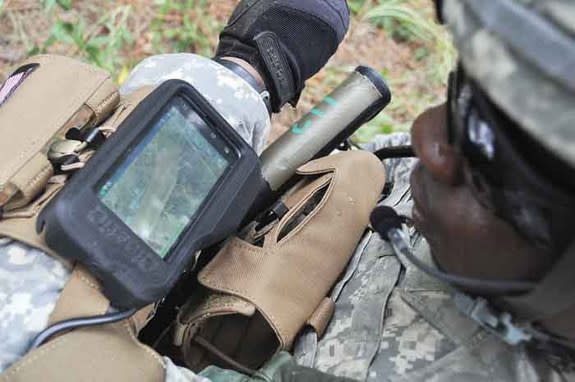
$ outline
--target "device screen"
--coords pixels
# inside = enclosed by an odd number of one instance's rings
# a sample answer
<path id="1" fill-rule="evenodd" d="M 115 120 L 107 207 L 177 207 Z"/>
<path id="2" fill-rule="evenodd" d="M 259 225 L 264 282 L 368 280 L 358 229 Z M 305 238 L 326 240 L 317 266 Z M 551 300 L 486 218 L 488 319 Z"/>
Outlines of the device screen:
<path id="1" fill-rule="evenodd" d="M 103 203 L 119 217 L 128 227 L 151 247 L 164 260 L 169 252 L 231 162 L 232 149 L 223 142 L 196 113 L 184 99 L 177 97 L 164 110 L 163 114 L 145 136 L 116 167 L 112 174 L 105 181 L 98 194 Z"/>

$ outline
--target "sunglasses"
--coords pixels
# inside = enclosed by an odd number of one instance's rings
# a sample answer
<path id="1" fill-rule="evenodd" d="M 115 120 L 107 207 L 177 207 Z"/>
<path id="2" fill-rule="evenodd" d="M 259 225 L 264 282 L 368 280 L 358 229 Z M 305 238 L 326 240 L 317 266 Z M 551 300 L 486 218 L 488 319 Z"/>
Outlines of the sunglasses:
<path id="1" fill-rule="evenodd" d="M 557 235 L 564 235 L 575 207 L 575 199 L 570 192 L 555 184 L 530 162 L 529 158 L 541 154 L 542 149 L 520 130 L 517 125 L 491 102 L 488 97 L 465 72 L 461 66 L 450 75 L 448 90 L 448 113 L 447 124 L 449 141 L 463 161 L 463 171 L 465 182 L 482 205 L 513 226 L 522 235 L 538 247 L 545 250 L 554 250 Z M 545 171 L 554 171 L 546 167 Z"/>

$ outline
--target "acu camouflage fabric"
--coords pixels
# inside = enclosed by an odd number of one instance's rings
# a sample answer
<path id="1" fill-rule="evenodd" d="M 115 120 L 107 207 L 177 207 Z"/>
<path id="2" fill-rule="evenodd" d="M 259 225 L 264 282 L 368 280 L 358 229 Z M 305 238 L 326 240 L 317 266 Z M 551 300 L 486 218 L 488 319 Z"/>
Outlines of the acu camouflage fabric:
<path id="1" fill-rule="evenodd" d="M 476 80 L 493 101 L 538 141 L 568 163 L 575 167 L 575 81 L 571 76 L 571 85 L 550 75 L 538 67 L 529 56 L 538 53 L 541 59 L 546 60 L 545 44 L 537 44 L 538 36 L 525 25 L 515 28 L 516 38 L 522 42 L 531 40 L 534 47 L 523 52 L 510 46 L 510 36 L 504 37 L 482 22 L 476 11 L 481 7 L 476 0 L 443 0 L 443 12 L 445 20 L 452 32 L 464 67 L 467 73 Z M 571 44 L 570 52 L 575 53 L 575 0 L 496 0 L 502 4 L 523 8 L 523 11 L 537 17 L 541 23 L 563 35 Z M 572 76 L 573 63 L 562 62 L 561 58 L 554 65 Z M 498 20 L 496 24 L 501 25 L 505 20 Z"/>
<path id="2" fill-rule="evenodd" d="M 46 255 L 42 252 L 6 238 L 0 238 L 0 373 L 26 353 L 34 337 L 45 329 L 50 315 L 62 290 L 70 272 L 62 263 Z"/>
<path id="3" fill-rule="evenodd" d="M 336 287 L 332 297 L 336 300 L 336 313 L 324 337 L 317 343 L 308 333 L 303 335 L 296 347 L 296 357 L 301 365 L 314 367 L 325 372 L 362 381 L 508 381 L 554 381 L 575 380 L 575 374 L 566 367 L 559 370 L 547 355 L 526 347 L 510 347 L 488 333 L 458 311 L 452 300 L 452 290 L 446 285 L 425 275 L 404 259 L 396 257 L 389 244 L 374 234 L 368 236 L 359 247 L 341 284 Z M 409 178 L 415 159 L 394 159 L 386 162 L 390 180 L 394 185 L 391 193 L 381 204 L 391 206 L 406 216 L 411 216 L 412 201 Z M 429 247 L 423 237 L 410 227 L 411 243 L 417 256 L 432 265 Z M 390 136 L 381 136 L 365 148 L 372 150 L 392 145 L 409 144 L 409 137 L 403 133 Z"/>
<path id="4" fill-rule="evenodd" d="M 120 90 L 121 94 L 128 94 L 144 86 L 155 86 L 170 79 L 181 79 L 193 85 L 244 139 L 248 143 L 259 153 L 263 151 L 271 125 L 266 106 L 260 94 L 244 80 L 228 69 L 210 59 L 193 54 L 183 53 L 179 54 L 170 54 L 153 56 L 142 61 L 132 72 Z"/>

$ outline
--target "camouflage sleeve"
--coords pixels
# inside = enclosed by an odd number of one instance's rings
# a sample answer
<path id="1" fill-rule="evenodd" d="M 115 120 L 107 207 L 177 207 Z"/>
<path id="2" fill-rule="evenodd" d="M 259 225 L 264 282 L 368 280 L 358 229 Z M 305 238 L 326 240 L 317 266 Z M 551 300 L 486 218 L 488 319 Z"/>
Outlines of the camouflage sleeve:
<path id="1" fill-rule="evenodd" d="M 40 251 L 10 239 L 0 238 L 0 373 L 16 361 L 26 353 L 31 342 L 47 325 L 49 317 L 64 286 L 71 271 L 60 262 Z"/>
<path id="2" fill-rule="evenodd" d="M 166 382 L 211 382 L 213 381 L 205 377 L 199 376 L 194 373 L 190 370 L 183 367 L 176 366 L 168 357 L 164 357 L 164 361 L 166 370 L 165 378 Z"/>
<path id="3" fill-rule="evenodd" d="M 323 373 L 317 370 L 305 367 L 299 366 L 291 356 L 291 355 L 285 352 L 280 352 L 254 375 L 251 377 L 246 376 L 234 371 L 222 369 L 212 366 L 205 369 L 201 374 L 206 377 L 209 377 L 212 382 L 353 382 L 352 380 L 338 377 Z"/>
<path id="4" fill-rule="evenodd" d="M 193 54 L 180 53 L 152 56 L 141 62 L 132 72 L 120 90 L 122 94 L 128 94 L 144 86 L 154 86 L 170 79 L 179 79 L 184 80 L 193 85 L 214 107 L 246 141 L 259 153 L 264 149 L 271 123 L 267 109 L 260 95 L 244 80 L 228 69 L 210 59 Z"/>
<path id="5" fill-rule="evenodd" d="M 300 365 L 316 368 L 328 373 L 364 381 L 369 378 L 370 368 L 380 349 L 380 336 L 383 329 L 383 319 L 386 306 L 395 288 L 401 269 L 400 263 L 396 260 L 390 247 L 376 235 L 368 233 L 358 246 L 342 278 L 333 290 L 331 297 L 336 303 L 336 310 L 323 338 L 319 342 L 315 333 L 305 332 L 295 344 L 295 358 Z M 392 185 L 390 194 L 382 203 L 391 206 L 402 214 L 410 215 L 411 196 L 409 182 L 409 178 L 415 159 L 390 159 L 384 161 L 387 173 L 387 182 Z M 385 147 L 410 144 L 410 134 L 380 135 L 362 148 L 373 152 Z"/>

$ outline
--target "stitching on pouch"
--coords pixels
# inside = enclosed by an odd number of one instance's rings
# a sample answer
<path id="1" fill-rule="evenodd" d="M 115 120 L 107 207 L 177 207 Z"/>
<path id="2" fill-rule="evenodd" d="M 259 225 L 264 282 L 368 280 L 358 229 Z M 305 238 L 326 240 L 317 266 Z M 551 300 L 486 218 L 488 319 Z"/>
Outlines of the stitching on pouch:
<path id="1" fill-rule="evenodd" d="M 108 108 L 109 104 L 113 102 L 110 102 L 117 97 L 117 92 L 114 92 L 108 96 L 98 105 L 94 111 L 98 119 L 102 117 L 101 115 L 102 111 Z M 104 84 L 102 83 L 98 89 L 99 90 Z"/>
<path id="2" fill-rule="evenodd" d="M 128 321 L 124 321 L 123 326 L 126 331 L 127 331 L 130 338 L 135 344 L 143 350 L 149 355 L 159 364 L 162 369 L 165 369 L 166 367 L 162 359 L 157 353 L 147 346 L 138 341 L 137 338 L 133 332 Z"/>
<path id="3" fill-rule="evenodd" d="M 88 92 L 89 89 L 84 91 L 76 97 L 72 98 L 63 110 L 69 110 L 73 108 L 73 105 L 82 101 L 82 104 L 84 104 L 85 100 L 89 98 L 90 94 Z M 31 140 L 30 144 L 17 154 L 18 161 L 26 158 L 31 152 L 35 150 L 35 146 L 40 139 Z M 63 116 L 53 123 L 61 128 L 69 120 L 70 116 Z M 82 69 L 87 69 L 89 73 L 96 74 L 101 74 L 103 73 L 94 70 L 88 65 L 81 63 Z M 10 167 L 14 162 L 13 160 L 12 163 L 9 163 L 6 170 L 0 172 L 0 179 L 5 178 L 8 172 Z M 35 58 L 35 61 L 40 61 L 40 58 L 45 57 L 46 62 L 55 61 L 53 57 L 43 55 Z M 17 171 L 21 169 L 21 166 L 20 168 L 13 171 Z M 81 104 L 77 107 L 80 108 Z"/>
<path id="4" fill-rule="evenodd" d="M 80 280 L 93 289 L 97 290 L 99 293 L 100 289 L 97 284 L 94 283 L 87 278 L 87 277 L 80 273 L 78 276 L 79 280 Z"/>
<path id="5" fill-rule="evenodd" d="M 333 176 L 330 180 L 328 189 L 324 197 L 311 214 L 306 217 L 302 222 L 287 235 L 275 244 L 282 245 L 306 227 L 316 216 L 320 214 L 325 206 L 333 195 L 335 187 L 338 183 L 338 173 L 340 172 L 335 169 L 333 171 Z"/>
<path id="6" fill-rule="evenodd" d="M 13 369 L 6 372 L 5 377 L 9 377 L 14 375 L 20 371 L 27 367 L 31 364 L 45 357 L 49 351 L 53 350 L 56 348 L 69 341 L 69 338 L 65 337 L 61 337 L 54 340 L 50 343 L 43 346 L 42 348 L 38 349 L 38 353 L 28 359 L 24 359 L 24 361 Z"/>
<path id="7" fill-rule="evenodd" d="M 189 325 L 189 324 L 199 320 L 201 321 L 211 317 L 218 313 L 226 313 L 224 312 L 205 312 L 207 313 L 203 313 L 200 315 L 192 315 L 191 318 L 181 322 L 180 323 L 185 325 Z M 233 306 L 236 304 L 227 303 L 225 304 L 219 305 L 215 307 L 215 309 L 228 308 Z M 240 313 L 232 311 L 228 311 L 231 313 L 240 314 Z M 214 309 L 214 307 L 211 307 L 207 309 Z M 219 315 L 223 315 L 225 314 L 221 314 Z"/>
<path id="8" fill-rule="evenodd" d="M 40 182 L 40 181 L 44 176 L 46 174 L 50 172 L 52 168 L 51 164 L 44 166 L 44 168 L 26 184 L 23 191 L 25 192 L 25 190 L 29 189 L 31 185 L 35 185 Z"/>
<path id="9" fill-rule="evenodd" d="M 251 294 L 246 291 L 239 290 L 234 288 L 228 288 L 223 285 L 219 283 L 214 283 L 214 289 L 222 290 L 228 293 L 231 293 L 239 297 L 248 299 L 251 303 L 257 307 L 261 314 L 268 318 L 268 320 L 275 329 L 279 332 L 282 343 L 286 335 L 286 334 L 281 324 L 280 325 L 273 314 L 269 314 L 262 309 L 258 304 L 253 301 L 257 300 Z M 208 278 L 204 278 L 205 281 L 211 284 L 212 280 Z"/>

